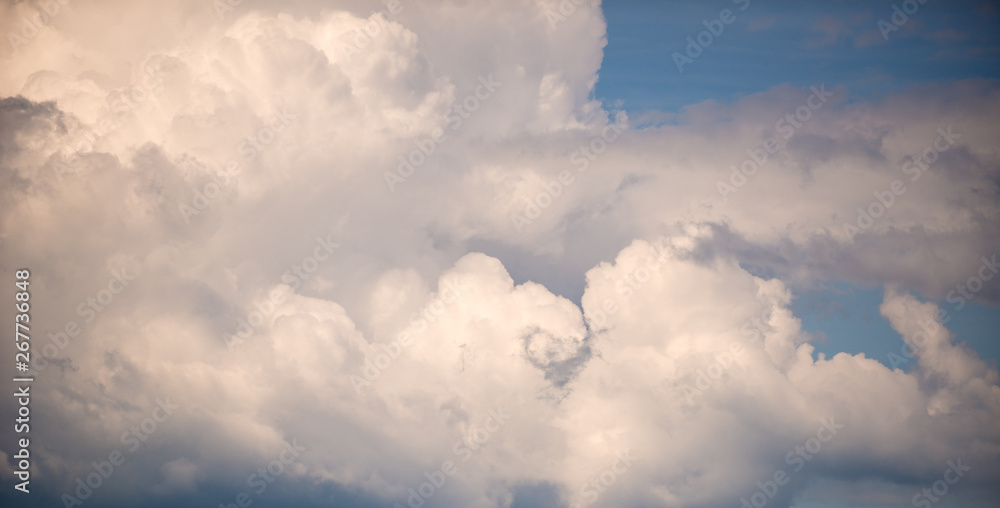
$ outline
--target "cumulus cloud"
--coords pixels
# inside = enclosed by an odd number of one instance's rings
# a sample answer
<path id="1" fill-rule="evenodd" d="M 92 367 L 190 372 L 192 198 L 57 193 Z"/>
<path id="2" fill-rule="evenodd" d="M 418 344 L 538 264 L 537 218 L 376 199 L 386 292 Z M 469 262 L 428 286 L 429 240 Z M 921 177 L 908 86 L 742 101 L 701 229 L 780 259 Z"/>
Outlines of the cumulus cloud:
<path id="1" fill-rule="evenodd" d="M 392 506 L 431 490 L 438 506 L 583 506 L 733 506 L 761 491 L 778 506 L 804 496 L 905 503 L 957 458 L 970 465 L 957 500 L 996 499 L 1000 386 L 996 367 L 979 358 L 938 321 L 936 300 L 980 269 L 981 257 L 998 251 L 996 83 L 973 80 L 927 87 L 878 99 L 852 100 L 848 89 L 818 82 L 812 89 L 781 86 L 725 104 L 710 101 L 690 106 L 662 125 L 645 126 L 593 99 L 607 33 L 599 4 L 583 1 L 557 25 L 547 16 L 560 2 L 402 2 L 395 8 L 370 3 L 265 5 L 246 1 L 218 13 L 211 3 L 184 1 L 130 8 L 109 2 L 69 3 L 31 38 L 0 50 L 0 229 L 5 267 L 31 269 L 36 380 L 32 402 L 33 468 L 39 503 L 60 503 L 116 449 L 126 461 L 87 498 L 106 506 L 232 503 L 244 491 L 258 504 Z M 818 355 L 791 306 L 795 292 L 833 280 L 886 286 L 881 312 L 918 361 L 911 371 L 895 370 L 861 354 Z M 17 31 L 34 6 L 5 2 L 0 29 Z M 14 484 L 11 429 L 5 428 L 2 483 Z M 277 480 L 258 491 L 250 476 L 267 467 Z M 996 305 L 1000 297 L 994 284 L 976 295 Z M 772 495 L 760 484 L 787 475 Z M 291 442 L 306 450 L 285 462 Z M 833 94 L 815 108 L 818 88 Z M 116 20 L 113 35 L 96 20 Z M 4 419 L 17 410 L 4 401 Z"/>

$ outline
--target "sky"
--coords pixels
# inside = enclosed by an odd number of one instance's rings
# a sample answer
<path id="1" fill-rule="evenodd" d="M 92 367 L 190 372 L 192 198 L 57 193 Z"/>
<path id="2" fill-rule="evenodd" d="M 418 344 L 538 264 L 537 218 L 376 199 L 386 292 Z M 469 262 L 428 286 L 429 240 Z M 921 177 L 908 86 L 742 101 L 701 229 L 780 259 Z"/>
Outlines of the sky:
<path id="1" fill-rule="evenodd" d="M 1000 504 L 1000 284 L 1000 126 L 1000 3 L 983 1 L 891 0 L 812 3 L 746 0 L 656 2 L 572 0 L 201 1 L 5 0 L 0 3 L 0 267 L 7 287 L 0 322 L 10 332 L 1 364 L 12 396 L 0 400 L 0 506 L 406 507 L 537 508 L 619 507 L 988 507 Z"/>

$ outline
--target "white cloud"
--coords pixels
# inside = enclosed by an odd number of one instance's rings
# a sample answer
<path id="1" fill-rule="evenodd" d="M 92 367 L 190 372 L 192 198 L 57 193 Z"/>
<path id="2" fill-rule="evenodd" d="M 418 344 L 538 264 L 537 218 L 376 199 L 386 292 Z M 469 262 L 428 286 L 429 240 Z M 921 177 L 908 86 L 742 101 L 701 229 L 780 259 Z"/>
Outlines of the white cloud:
<path id="1" fill-rule="evenodd" d="M 237 485 L 293 438 L 308 447 L 286 478 L 309 486 L 333 484 L 390 503 L 400 501 L 444 460 L 456 460 L 459 470 L 433 498 L 445 506 L 508 506 L 520 484 L 553 484 L 566 503 L 587 501 L 585 488 L 628 449 L 638 458 L 595 505 L 732 506 L 787 463 L 785 453 L 814 436 L 826 417 L 845 426 L 777 495 L 785 503 L 818 480 L 826 487 L 875 478 L 894 484 L 883 495 L 905 504 L 909 485 L 937 478 L 940 463 L 961 456 L 974 466 L 966 485 L 995 495 L 1000 390 L 996 369 L 959 344 L 943 326 L 918 337 L 937 309 L 908 292 L 938 299 L 979 267 L 979 256 L 996 251 L 996 98 L 991 83 L 961 82 L 857 104 L 843 88 L 735 194 L 721 199 L 714 184 L 773 132 L 774 122 L 812 92 L 782 86 L 724 105 L 708 102 L 684 109 L 677 124 L 640 130 L 591 99 L 606 41 L 603 16 L 590 2 L 553 28 L 544 14 L 555 2 L 405 3 L 369 43 L 347 59 L 344 38 L 372 21 L 367 4 L 347 12 L 300 3 L 282 13 L 247 2 L 222 21 L 202 1 L 129 9 L 103 3 L 75 4 L 27 46 L 1 52 L 3 96 L 0 128 L 1 228 L 6 259 L 32 268 L 38 347 L 70 321 L 81 329 L 38 381 L 39 467 L 53 473 L 40 483 L 59 494 L 155 407 L 157 397 L 169 397 L 182 407 L 129 459 L 134 465 L 101 490 L 121 495 L 200 495 Z M 832 279 L 888 284 L 881 314 L 917 353 L 919 366 L 907 374 L 857 354 L 818 359 L 790 306 L 794 289 Z M 837 232 L 894 179 L 908 179 L 900 167 L 950 125 L 963 136 L 868 232 L 849 244 Z M 449 137 L 394 193 L 387 190 L 382 174 L 438 127 Z M 90 323 L 78 311 L 129 257 L 140 275 Z M 538 218 L 519 233 L 509 218 L 566 169 L 576 177 Z M 449 109 L 489 74 L 504 83 L 460 128 L 447 129 Z M 313 253 L 317 238 L 329 235 L 342 245 L 297 287 L 281 276 Z M 581 172 L 570 155 L 599 135 L 614 117 L 626 130 Z M 188 224 L 180 209 L 219 176 L 231 159 L 242 167 Z M 466 463 L 454 443 L 471 441 L 497 408 L 512 415 Z M 224 342 L 275 291 L 284 296 L 239 348 Z M 686 390 L 736 342 L 744 348 L 692 402 Z M 361 391 L 354 380 L 395 342 L 406 341 Z M 112 11 L 120 15 L 115 39 L 91 22 Z M 755 277 L 758 266 L 773 270 L 780 278 Z M 981 298 L 996 303 L 998 290 L 985 287 Z M 262 145 L 246 157 L 247 136 Z"/>

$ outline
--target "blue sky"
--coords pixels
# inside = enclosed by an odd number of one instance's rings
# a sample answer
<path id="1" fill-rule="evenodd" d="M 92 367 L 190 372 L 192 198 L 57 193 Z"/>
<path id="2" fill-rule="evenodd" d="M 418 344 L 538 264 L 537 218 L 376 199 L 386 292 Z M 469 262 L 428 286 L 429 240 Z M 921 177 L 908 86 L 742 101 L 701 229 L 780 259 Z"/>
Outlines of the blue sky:
<path id="1" fill-rule="evenodd" d="M 891 22 L 893 0 L 830 2 L 754 1 L 743 11 L 731 0 L 650 2 L 638 0 L 613 0 L 602 3 L 608 26 L 608 42 L 595 95 L 609 105 L 618 104 L 627 111 L 658 110 L 676 112 L 682 107 L 707 100 L 730 102 L 736 98 L 783 84 L 804 87 L 817 83 L 844 85 L 857 99 L 897 92 L 927 83 L 974 78 L 1000 78 L 1000 31 L 996 30 L 1000 6 L 987 2 L 928 0 L 896 31 L 889 32 L 889 40 L 884 40 L 877 26 L 879 18 Z M 735 19 L 698 57 L 679 72 L 671 55 L 675 52 L 684 53 L 688 37 L 696 38 L 706 20 L 716 20 L 723 9 L 732 9 Z"/>
<path id="2" fill-rule="evenodd" d="M 883 288 L 863 288 L 845 283 L 833 283 L 832 287 L 821 290 L 804 291 L 798 294 L 793 306 L 795 314 L 802 319 L 804 330 L 820 335 L 823 339 L 814 342 L 817 353 L 823 353 L 828 357 L 840 352 L 863 353 L 868 357 L 876 359 L 888 366 L 907 370 L 915 364 L 912 358 L 903 360 L 903 342 L 899 336 L 879 314 L 879 306 L 882 302 Z M 942 309 L 948 310 L 950 319 L 946 325 L 955 335 L 956 342 L 965 341 L 983 357 L 995 361 L 1000 357 L 1000 344 L 997 339 L 1000 328 L 1000 311 L 995 307 L 978 303 L 974 301 L 957 310 L 945 301 L 936 301 Z M 894 353 L 898 357 L 890 358 L 889 353 Z"/>
<path id="3" fill-rule="evenodd" d="M 866 101 L 928 85 L 966 79 L 1000 79 L 1000 3 L 928 0 L 896 30 L 887 29 L 888 41 L 882 35 L 877 21 L 892 22 L 893 6 L 902 2 L 889 0 L 833 2 L 753 1 L 741 12 L 742 0 L 652 2 L 637 0 L 612 0 L 602 3 L 608 27 L 608 41 L 595 94 L 607 107 L 625 110 L 637 118 L 663 119 L 648 112 L 678 113 L 687 106 L 705 101 L 730 103 L 743 96 L 783 85 L 806 87 L 819 83 L 846 87 L 850 101 Z M 805 330 L 826 336 L 815 348 L 829 357 L 839 352 L 862 353 L 889 365 L 888 352 L 900 353 L 901 339 L 878 313 L 883 291 L 882 287 L 864 287 L 841 281 L 832 281 L 823 289 L 803 289 L 797 293 L 794 308 Z M 960 341 L 966 341 L 984 357 L 996 361 L 1000 356 L 1000 309 L 973 301 L 947 323 Z M 683 64 L 679 73 L 673 53 L 685 54 L 688 37 L 696 38 L 706 28 L 702 22 L 716 20 L 723 9 L 731 9 L 735 18 L 692 62 Z M 947 310 L 951 306 L 940 299 L 937 303 Z"/>

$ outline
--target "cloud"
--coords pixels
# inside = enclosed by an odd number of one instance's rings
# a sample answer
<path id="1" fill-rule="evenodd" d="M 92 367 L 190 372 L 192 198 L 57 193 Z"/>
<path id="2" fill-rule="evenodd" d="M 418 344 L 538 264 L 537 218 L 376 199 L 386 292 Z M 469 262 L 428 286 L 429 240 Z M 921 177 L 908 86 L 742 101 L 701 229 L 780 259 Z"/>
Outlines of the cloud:
<path id="1" fill-rule="evenodd" d="M 834 96 L 805 121 L 794 117 L 816 92 L 784 85 L 725 104 L 707 102 L 689 106 L 661 126 L 638 128 L 625 112 L 605 109 L 593 96 L 607 34 L 600 6 L 588 2 L 554 28 L 544 16 L 557 2 L 402 3 L 402 11 L 383 18 L 362 2 L 339 10 L 302 1 L 279 10 L 246 1 L 220 19 L 208 3 L 188 2 L 128 9 L 108 3 L 72 4 L 26 45 L 0 53 L 6 72 L 0 83 L 0 221 L 5 259 L 31 269 L 35 351 L 56 350 L 33 387 L 36 482 L 48 501 L 57 502 L 117 449 L 128 461 L 92 495 L 97 505 L 226 503 L 253 489 L 247 479 L 295 441 L 306 449 L 255 502 L 280 504 L 342 502 L 389 506 L 405 502 L 449 460 L 456 469 L 431 495 L 440 506 L 489 507 L 592 503 L 596 506 L 729 506 L 751 496 L 780 469 L 790 477 L 775 493 L 776 505 L 870 481 L 890 484 L 877 494 L 902 504 L 959 456 L 973 467 L 962 485 L 980 496 L 996 496 L 999 395 L 997 371 L 933 321 L 937 299 L 978 271 L 982 257 L 997 251 L 996 82 L 979 80 L 933 85 L 879 99 L 852 98 L 848 89 L 826 85 Z M 887 286 L 881 314 L 914 350 L 919 366 L 910 372 L 890 369 L 863 355 L 818 356 L 790 307 L 796 291 L 836 280 Z M 383 175 L 438 130 L 448 137 L 392 192 Z M 734 194 L 720 196 L 717 186 L 771 137 L 778 146 Z M 844 230 L 897 179 L 907 191 L 853 239 Z M 949 127 L 960 135 L 924 172 L 907 172 Z M 475 107 L 457 111 L 488 76 L 503 84 Z M 545 193 L 549 204 L 520 232 L 512 220 Z M 831 419 L 843 427 L 807 459 L 795 451 L 831 430 Z M 142 427 L 167 398 L 179 407 L 151 432 Z M 121 29 L 113 34 L 94 22 L 113 12 Z M 975 298 L 996 305 L 1000 292 L 988 285 Z M 123 436 L 138 426 L 144 439 L 133 450 Z M 574 183 L 551 186 L 567 170 Z M 228 340 L 249 326 L 236 348 Z M 7 13 L 30 8 L 5 3 Z M 611 124 L 621 136 L 606 142 Z"/>

